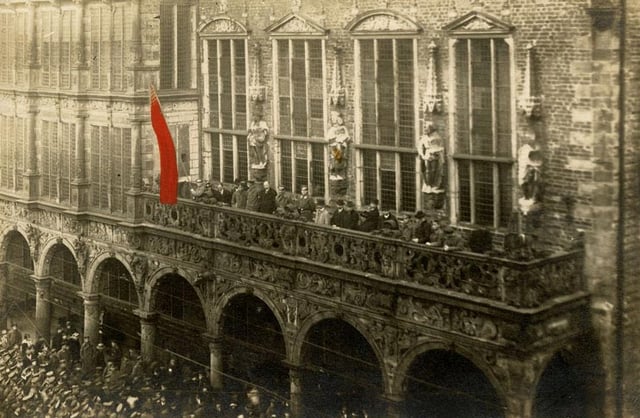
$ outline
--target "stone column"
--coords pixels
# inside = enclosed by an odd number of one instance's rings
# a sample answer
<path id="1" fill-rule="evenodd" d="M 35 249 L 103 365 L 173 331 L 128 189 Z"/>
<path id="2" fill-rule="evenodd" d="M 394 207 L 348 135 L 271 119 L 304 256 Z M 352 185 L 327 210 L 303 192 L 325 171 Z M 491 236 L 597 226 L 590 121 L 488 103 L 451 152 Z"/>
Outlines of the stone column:
<path id="1" fill-rule="evenodd" d="M 99 333 L 100 329 L 100 313 L 99 294 L 88 294 L 80 292 L 79 295 L 83 298 L 84 312 L 84 327 L 83 336 L 88 337 L 91 342 L 95 345 L 101 342 Z"/>
<path id="2" fill-rule="evenodd" d="M 402 418 L 404 415 L 404 398 L 401 394 L 386 393 L 382 398 L 385 404 L 386 408 L 386 417 L 391 418 Z"/>
<path id="3" fill-rule="evenodd" d="M 76 116 L 76 120 L 75 145 L 74 154 L 76 161 L 75 173 L 72 182 L 75 196 L 74 200 L 77 206 L 78 210 L 86 210 L 88 205 L 88 194 L 89 186 L 86 169 L 85 140 L 85 122 L 88 116 L 86 113 L 81 113 Z"/>
<path id="4" fill-rule="evenodd" d="M 140 352 L 143 362 L 148 364 L 153 361 L 155 354 L 155 350 L 154 346 L 155 344 L 156 328 L 157 314 L 153 312 L 147 312 L 138 310 L 134 310 L 134 314 L 140 318 L 141 330 Z"/>
<path id="5" fill-rule="evenodd" d="M 51 279 L 47 277 L 43 277 L 31 276 L 35 283 L 36 291 L 36 311 L 35 315 L 36 331 L 36 337 L 43 337 L 46 341 L 50 341 L 51 313 L 51 305 L 50 301 L 51 293 Z"/>
<path id="6" fill-rule="evenodd" d="M 139 195 L 142 190 L 142 122 L 140 116 L 134 116 L 129 119 L 131 130 L 131 152 L 130 156 L 131 160 L 130 187 L 126 192 L 127 206 L 127 215 L 134 224 L 137 220 L 138 214 L 142 213 L 142 203 Z"/>
<path id="7" fill-rule="evenodd" d="M 302 372 L 299 366 L 295 365 L 289 364 L 290 394 L 290 401 L 289 399 L 291 416 L 294 418 L 303 418 L 304 414 L 304 407 L 302 399 Z"/>
<path id="8" fill-rule="evenodd" d="M 34 104 L 30 104 L 28 109 L 27 126 L 27 155 L 28 155 L 26 168 L 24 176 L 24 184 L 26 195 L 28 200 L 36 200 L 38 196 L 38 183 L 39 177 L 38 173 L 37 160 L 36 131 L 36 117 L 38 110 Z"/>
<path id="9" fill-rule="evenodd" d="M 205 337 L 209 340 L 210 362 L 210 375 L 209 377 L 211 386 L 215 390 L 221 390 L 223 387 L 223 362 L 222 339 L 218 337 Z"/>

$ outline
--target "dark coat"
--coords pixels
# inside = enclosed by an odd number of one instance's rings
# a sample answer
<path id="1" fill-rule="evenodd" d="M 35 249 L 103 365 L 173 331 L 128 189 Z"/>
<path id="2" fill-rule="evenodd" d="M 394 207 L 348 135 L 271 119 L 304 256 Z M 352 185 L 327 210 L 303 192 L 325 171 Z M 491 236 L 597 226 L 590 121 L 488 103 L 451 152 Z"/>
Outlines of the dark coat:
<path id="1" fill-rule="evenodd" d="M 363 220 L 359 226 L 359 230 L 365 232 L 371 232 L 380 229 L 380 217 L 378 209 L 374 208 L 361 213 Z"/>
<path id="2" fill-rule="evenodd" d="M 269 188 L 268 190 L 264 190 L 260 192 L 258 202 L 258 211 L 262 213 L 266 213 L 271 214 L 275 211 L 277 207 L 275 198 L 277 194 L 275 190 Z"/>

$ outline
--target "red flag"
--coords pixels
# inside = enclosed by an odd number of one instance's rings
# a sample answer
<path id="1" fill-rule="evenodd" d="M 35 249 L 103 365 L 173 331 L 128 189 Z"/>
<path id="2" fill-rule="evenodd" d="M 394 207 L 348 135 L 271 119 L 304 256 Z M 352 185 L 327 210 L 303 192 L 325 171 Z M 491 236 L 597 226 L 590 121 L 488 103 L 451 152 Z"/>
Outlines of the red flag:
<path id="1" fill-rule="evenodd" d="M 178 173 L 175 148 L 171 134 L 164 117 L 156 91 L 152 84 L 150 87 L 150 101 L 151 123 L 157 139 L 160 157 L 160 203 L 167 204 L 177 204 L 178 177 Z"/>

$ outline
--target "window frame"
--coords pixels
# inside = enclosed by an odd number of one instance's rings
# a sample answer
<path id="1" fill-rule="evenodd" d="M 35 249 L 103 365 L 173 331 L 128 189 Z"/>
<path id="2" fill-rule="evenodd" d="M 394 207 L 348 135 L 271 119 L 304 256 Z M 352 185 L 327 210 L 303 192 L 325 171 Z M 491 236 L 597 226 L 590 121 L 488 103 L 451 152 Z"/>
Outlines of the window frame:
<path id="1" fill-rule="evenodd" d="M 161 0 L 158 5 L 159 9 L 160 22 L 158 30 L 159 35 L 160 55 L 158 59 L 159 69 L 159 90 L 184 90 L 195 89 L 197 86 L 197 25 L 198 19 L 197 10 L 197 6 L 193 0 Z M 178 7 L 188 7 L 188 13 L 190 20 L 190 30 L 188 38 L 189 52 L 189 57 L 187 67 L 183 69 L 180 64 L 180 57 L 181 43 L 179 37 L 179 18 Z M 163 62 L 162 57 L 167 56 L 162 52 L 166 49 L 163 45 L 162 23 L 163 17 L 163 7 L 172 7 L 171 25 L 172 29 L 171 40 L 171 57 L 172 57 L 170 70 L 163 69 Z M 163 80 L 166 76 L 165 71 L 169 71 L 171 76 L 171 85 L 167 86 Z M 188 77 L 187 86 L 180 85 L 181 77 Z"/>
<path id="2" fill-rule="evenodd" d="M 418 157 L 415 145 L 418 139 L 420 127 L 420 112 L 418 38 L 418 33 L 405 34 L 392 32 L 374 32 L 364 35 L 354 35 L 354 144 L 356 151 L 356 201 L 364 203 L 365 192 L 364 159 L 364 152 L 371 151 L 376 151 L 376 199 L 382 203 L 382 180 L 381 175 L 382 167 L 381 163 L 382 153 L 395 153 L 396 184 L 402 183 L 401 154 L 409 154 L 414 155 L 414 192 L 415 210 L 422 209 L 421 188 L 421 181 L 418 169 Z M 377 40 L 393 40 L 394 94 L 397 100 L 398 93 L 396 40 L 412 40 L 413 60 L 413 116 L 414 122 L 412 147 L 401 147 L 398 142 L 394 146 L 364 143 L 363 138 L 361 46 L 360 42 L 365 40 L 374 42 L 374 61 L 377 61 L 378 51 Z M 396 189 L 395 207 L 391 209 L 398 213 L 409 211 L 402 207 L 403 194 Z M 397 119 L 399 112 L 399 106 L 396 100 L 394 122 L 397 126 Z M 378 91 L 376 87 L 376 108 L 378 101 Z M 398 132 L 395 140 L 400 141 Z"/>
<path id="3" fill-rule="evenodd" d="M 493 32 L 479 33 L 450 34 L 448 42 L 449 62 L 449 131 L 449 140 L 447 146 L 448 177 L 450 212 L 451 223 L 479 227 L 488 227 L 496 229 L 505 229 L 508 225 L 501 224 L 500 199 L 500 165 L 511 165 L 510 169 L 511 203 L 511 213 L 514 209 L 516 200 L 515 173 L 516 168 L 517 128 L 516 91 L 517 86 L 516 73 L 515 46 L 513 37 L 510 33 Z M 457 127 L 456 123 L 457 113 L 457 78 L 456 45 L 462 41 L 467 42 L 468 57 L 471 57 L 471 42 L 475 39 L 486 39 L 491 40 L 491 59 L 492 131 L 493 153 L 495 154 L 497 136 L 496 117 L 497 119 L 495 74 L 496 62 L 495 49 L 493 39 L 503 39 L 509 49 L 510 115 L 510 128 L 511 132 L 510 151 L 510 156 L 492 156 L 469 153 L 459 153 L 457 149 Z M 473 162 L 480 162 L 492 165 L 493 209 L 493 225 L 483 225 L 476 222 L 475 181 L 473 171 Z M 469 193 L 470 221 L 461 221 L 460 197 L 461 191 L 459 162 L 466 161 L 470 162 L 469 169 Z M 473 120 L 469 114 L 469 131 L 473 125 Z M 468 70 L 467 77 L 472 77 L 472 73 Z M 470 91 L 468 98 L 472 100 Z M 472 65 L 469 59 L 468 66 Z M 468 112 L 472 111 L 471 105 Z"/>
<path id="4" fill-rule="evenodd" d="M 228 33 L 230 34 L 201 35 L 203 79 L 203 129 L 206 147 L 209 151 L 210 169 L 204 174 L 210 176 L 211 180 L 230 183 L 239 178 L 248 179 L 250 175 L 250 166 L 248 148 L 248 142 L 246 141 L 248 125 L 251 119 L 251 103 L 249 93 L 249 83 L 250 75 L 248 38 L 247 34 L 237 33 Z M 223 42 L 229 42 L 230 50 L 230 68 L 232 120 L 231 124 L 232 128 L 222 128 L 222 110 L 218 104 L 217 115 L 218 127 L 211 127 L 210 89 L 209 58 L 210 53 L 209 42 L 216 42 L 217 95 L 219 105 L 220 101 L 222 84 L 220 73 L 221 46 Z M 244 84 L 245 106 L 245 126 L 241 127 L 237 125 L 236 112 L 237 81 L 236 72 L 236 47 L 234 46 L 236 41 L 242 41 L 244 48 L 245 71 Z M 224 145 L 226 136 L 232 136 L 232 178 L 228 178 L 225 174 L 225 150 L 229 151 Z M 246 156 L 246 172 L 241 172 L 240 161 L 240 150 L 239 143 L 244 138 L 245 143 L 244 152 Z M 217 141 L 217 147 L 214 147 L 214 141 Z M 216 166 L 218 172 L 214 173 Z M 217 155 L 217 161 L 213 161 Z M 213 151 L 217 148 L 217 153 Z"/>
<path id="5" fill-rule="evenodd" d="M 309 194 L 314 197 L 324 198 L 328 200 L 330 192 L 328 170 L 329 158 L 325 139 L 329 121 L 329 114 L 327 80 L 328 71 L 326 46 L 327 42 L 327 35 L 296 35 L 271 33 L 272 47 L 272 80 L 273 90 L 272 111 L 274 148 L 274 157 L 277 167 L 275 171 L 276 184 L 291 188 L 290 192 L 298 193 L 304 185 L 309 188 Z M 321 49 L 322 79 L 322 111 L 323 137 L 308 135 L 304 136 L 281 133 L 280 90 L 279 81 L 280 75 L 278 42 L 288 41 L 288 49 L 289 109 L 290 128 L 294 125 L 293 86 L 293 79 L 291 72 L 293 58 L 293 41 L 305 41 L 305 75 L 307 132 L 310 132 L 311 114 L 310 110 L 311 106 L 309 92 L 310 76 L 309 41 L 320 41 Z M 314 164 L 314 144 L 323 144 L 323 185 L 324 193 L 318 195 L 311 180 L 314 176 L 313 168 Z M 298 173 L 296 161 L 296 146 L 302 143 L 306 144 L 306 172 L 307 184 L 298 184 L 297 179 L 301 177 Z M 283 185 L 284 177 L 282 172 L 283 166 L 282 161 L 283 155 L 288 156 L 291 169 L 291 184 Z M 286 154 L 283 148 L 285 143 L 289 144 L 290 148 Z"/>

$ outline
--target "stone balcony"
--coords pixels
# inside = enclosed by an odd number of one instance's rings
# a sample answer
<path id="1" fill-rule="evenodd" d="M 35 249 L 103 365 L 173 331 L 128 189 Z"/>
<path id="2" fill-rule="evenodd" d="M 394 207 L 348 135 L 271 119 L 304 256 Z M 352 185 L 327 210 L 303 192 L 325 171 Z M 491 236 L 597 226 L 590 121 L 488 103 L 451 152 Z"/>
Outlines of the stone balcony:
<path id="1" fill-rule="evenodd" d="M 177 206 L 160 205 L 157 195 L 145 194 L 139 196 L 137 217 L 147 226 L 155 225 L 175 232 L 192 234 L 203 238 L 226 242 L 322 264 L 396 284 L 451 296 L 470 297 L 481 303 L 488 302 L 520 309 L 542 308 L 572 296 L 585 296 L 586 290 L 583 275 L 583 250 L 558 253 L 528 261 L 520 261 L 465 251 L 448 251 L 402 240 L 286 219 L 259 213 L 181 200 Z"/>

